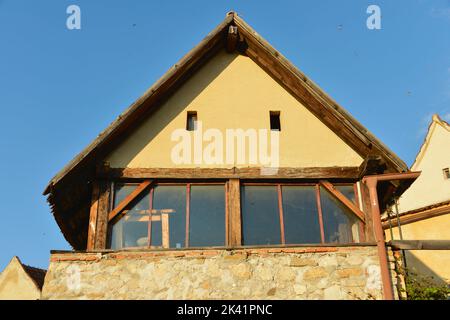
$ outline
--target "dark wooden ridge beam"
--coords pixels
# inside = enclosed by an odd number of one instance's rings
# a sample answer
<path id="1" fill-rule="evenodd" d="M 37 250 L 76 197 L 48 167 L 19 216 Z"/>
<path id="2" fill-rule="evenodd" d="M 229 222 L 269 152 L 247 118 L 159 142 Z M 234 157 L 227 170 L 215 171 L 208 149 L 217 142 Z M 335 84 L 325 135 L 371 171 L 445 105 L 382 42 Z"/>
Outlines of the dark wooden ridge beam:
<path id="1" fill-rule="evenodd" d="M 132 202 L 138 196 L 149 186 L 152 184 L 152 180 L 146 180 L 143 182 L 132 192 L 114 208 L 108 215 L 108 221 L 112 220 L 124 210 L 126 206 Z"/>
<path id="2" fill-rule="evenodd" d="M 106 166 L 98 170 L 97 174 L 97 178 L 120 179 L 118 178 L 129 179 L 171 178 L 176 179 L 229 179 L 233 178 L 248 179 L 342 179 L 348 179 L 357 180 L 359 175 L 359 167 L 318 167 L 288 168 L 286 167 L 280 168 L 273 175 L 261 174 L 261 168 L 110 168 Z"/>
<path id="3" fill-rule="evenodd" d="M 365 214 L 350 200 L 332 185 L 330 182 L 322 180 L 319 184 L 323 187 L 341 202 L 357 216 L 361 221 L 365 222 Z"/>

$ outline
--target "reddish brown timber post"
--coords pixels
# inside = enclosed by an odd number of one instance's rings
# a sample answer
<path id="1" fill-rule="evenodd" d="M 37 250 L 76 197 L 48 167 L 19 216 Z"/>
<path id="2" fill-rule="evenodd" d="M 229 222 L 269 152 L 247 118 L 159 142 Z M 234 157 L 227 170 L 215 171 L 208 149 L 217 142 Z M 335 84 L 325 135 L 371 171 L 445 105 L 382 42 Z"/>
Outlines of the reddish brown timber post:
<path id="1" fill-rule="evenodd" d="M 97 222 L 95 236 L 95 241 L 94 250 L 99 250 L 106 249 L 107 236 L 108 226 L 108 215 L 110 204 L 111 183 L 108 181 L 99 181 L 99 196 L 98 203 Z"/>
<path id="2" fill-rule="evenodd" d="M 97 225 L 98 210 L 99 196 L 100 191 L 99 189 L 99 185 L 97 181 L 92 182 L 92 196 L 90 212 L 90 216 L 88 230 L 88 235 L 87 246 L 86 251 L 90 251 L 94 250 L 95 244 L 96 233 Z"/>
<path id="3" fill-rule="evenodd" d="M 361 192 L 359 196 L 361 197 L 362 207 L 365 217 L 365 230 L 364 237 L 366 242 L 375 242 L 375 236 L 373 226 L 372 213 L 372 209 L 370 201 L 370 196 L 368 188 L 365 183 L 360 183 L 360 190 Z"/>

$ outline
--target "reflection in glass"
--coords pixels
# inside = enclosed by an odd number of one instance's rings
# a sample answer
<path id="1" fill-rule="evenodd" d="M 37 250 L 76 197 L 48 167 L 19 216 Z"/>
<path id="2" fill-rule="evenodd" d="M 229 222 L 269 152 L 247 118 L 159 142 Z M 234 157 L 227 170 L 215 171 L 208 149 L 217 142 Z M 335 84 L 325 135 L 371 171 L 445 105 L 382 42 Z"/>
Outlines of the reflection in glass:
<path id="1" fill-rule="evenodd" d="M 316 190 L 314 186 L 283 186 L 282 189 L 283 211 L 285 231 L 285 240 L 286 244 L 312 244 L 321 242 L 319 221 L 316 197 Z"/>
<path id="2" fill-rule="evenodd" d="M 243 186 L 241 191 L 242 213 L 242 240 L 244 245 L 261 245 L 280 244 L 281 240 L 280 225 L 278 205 L 278 194 L 276 186 Z"/>
<path id="3" fill-rule="evenodd" d="M 186 185 L 159 185 L 154 188 L 152 216 L 162 219 L 158 221 L 152 221 L 152 246 L 161 246 L 162 220 L 166 214 L 168 219 L 169 243 L 169 248 L 180 248 L 185 246 L 186 200 Z"/>
<path id="4" fill-rule="evenodd" d="M 114 223 L 111 229 L 111 249 L 120 249 L 126 247 L 143 247 L 148 245 L 148 215 L 150 202 L 149 193 L 144 193 L 137 197 L 137 199 L 130 204 L 130 208 L 123 211 L 124 213 L 118 221 Z M 115 204 L 121 201 L 119 197 L 115 197 Z M 124 187 L 119 190 L 124 191 Z M 126 197 L 122 193 L 121 196 Z"/>
<path id="5" fill-rule="evenodd" d="M 190 202 L 189 240 L 189 247 L 216 246 L 221 246 L 225 245 L 225 190 L 224 185 L 191 185 Z"/>
<path id="6" fill-rule="evenodd" d="M 334 187 L 344 195 L 350 200 L 356 204 L 355 196 L 354 187 L 353 185 L 335 185 Z"/>
<path id="7" fill-rule="evenodd" d="M 324 228 L 325 238 L 325 242 L 332 243 L 351 243 L 359 240 L 358 231 L 358 220 L 354 214 L 344 205 L 325 189 L 321 187 L 320 190 L 322 210 Z"/>

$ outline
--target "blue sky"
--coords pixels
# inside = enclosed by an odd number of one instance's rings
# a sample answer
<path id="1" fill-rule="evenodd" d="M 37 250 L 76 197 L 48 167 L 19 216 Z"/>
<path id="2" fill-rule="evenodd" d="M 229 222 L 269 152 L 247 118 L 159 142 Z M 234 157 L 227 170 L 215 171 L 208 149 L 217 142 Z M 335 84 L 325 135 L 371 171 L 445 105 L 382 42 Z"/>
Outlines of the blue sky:
<path id="1" fill-rule="evenodd" d="M 223 19 L 228 11 L 235 10 L 259 33 L 311 78 L 410 165 L 423 139 L 432 114 L 437 113 L 450 121 L 450 0 L 344 1 L 217 1 L 130 1 L 120 0 L 72 1 L 54 0 L 42 1 L 0 0 L 0 105 L 1 115 L 0 138 L 0 191 L 2 207 L 0 211 L 0 271 L 15 254 L 25 263 L 47 268 L 50 249 L 69 249 L 53 218 L 42 192 L 50 178 L 81 150 L 122 111 L 136 99 L 175 62 L 195 45 Z M 367 8 L 371 3 L 380 6 L 382 13 L 382 30 L 370 30 L 366 28 Z M 66 25 L 66 7 L 74 3 L 81 7 L 81 30 L 67 30 Z"/>

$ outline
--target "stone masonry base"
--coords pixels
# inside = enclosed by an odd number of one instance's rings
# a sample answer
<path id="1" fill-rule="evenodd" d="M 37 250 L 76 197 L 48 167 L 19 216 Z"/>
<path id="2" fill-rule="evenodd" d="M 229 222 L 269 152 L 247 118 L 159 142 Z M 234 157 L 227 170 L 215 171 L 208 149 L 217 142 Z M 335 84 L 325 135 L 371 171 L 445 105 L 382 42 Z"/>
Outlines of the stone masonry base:
<path id="1" fill-rule="evenodd" d="M 148 250 L 94 253 L 61 252 L 52 254 L 42 294 L 42 299 L 382 299 L 382 289 L 378 256 L 376 246 L 366 246 L 336 247 L 306 247 L 284 248 L 183 250 L 155 251 Z M 394 288 L 397 276 L 393 270 Z"/>

